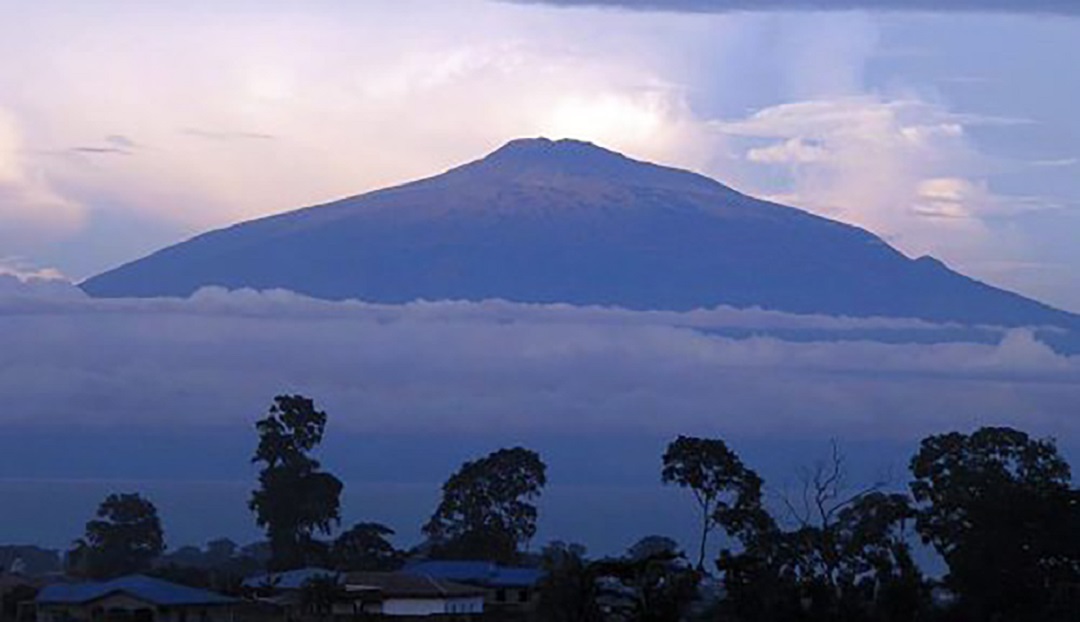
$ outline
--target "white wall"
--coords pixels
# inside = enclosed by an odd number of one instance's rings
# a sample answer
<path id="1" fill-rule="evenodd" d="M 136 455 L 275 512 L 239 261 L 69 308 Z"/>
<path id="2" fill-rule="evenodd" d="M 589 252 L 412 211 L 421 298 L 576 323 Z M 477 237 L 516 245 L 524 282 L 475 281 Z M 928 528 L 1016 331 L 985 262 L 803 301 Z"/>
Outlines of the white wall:
<path id="1" fill-rule="evenodd" d="M 382 614 L 389 616 L 419 616 L 441 614 L 452 612 L 457 613 L 479 613 L 483 611 L 483 596 L 452 598 L 409 599 L 401 598 L 392 598 L 384 601 L 382 607 Z"/>

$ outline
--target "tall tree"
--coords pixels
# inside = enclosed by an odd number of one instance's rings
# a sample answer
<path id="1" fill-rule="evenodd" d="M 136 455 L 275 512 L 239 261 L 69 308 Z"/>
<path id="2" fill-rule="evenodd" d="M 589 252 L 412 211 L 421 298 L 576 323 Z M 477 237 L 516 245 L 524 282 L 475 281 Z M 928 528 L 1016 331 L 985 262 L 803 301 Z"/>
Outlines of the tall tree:
<path id="1" fill-rule="evenodd" d="M 155 559 L 161 555 L 165 548 L 164 533 L 155 506 L 148 500 L 135 493 L 109 495 L 100 505 L 96 513 L 97 518 L 86 523 L 84 537 L 77 541 L 70 555 L 70 559 L 76 570 L 96 578 L 108 578 L 147 570 Z"/>
<path id="2" fill-rule="evenodd" d="M 340 522 L 340 495 L 344 484 L 331 474 L 321 470 L 321 464 L 310 455 L 322 441 L 327 418 L 325 413 L 317 409 L 311 399 L 298 395 L 280 395 L 275 398 L 266 417 L 255 424 L 260 439 L 252 461 L 263 465 L 259 478 L 259 488 L 253 492 L 249 505 L 256 515 L 257 524 L 266 529 L 272 552 L 271 566 L 278 569 L 302 566 L 319 547 L 313 536 L 318 532 L 329 534 L 333 526 Z"/>
<path id="3" fill-rule="evenodd" d="M 752 511 L 759 505 L 762 481 L 756 473 L 744 466 L 740 459 L 722 440 L 680 436 L 669 444 L 663 458 L 662 481 L 667 484 L 674 484 L 691 490 L 699 507 L 701 515 L 701 529 L 696 568 L 703 572 L 708 536 L 716 526 L 740 520 L 747 512 Z"/>
<path id="4" fill-rule="evenodd" d="M 536 534 L 537 509 L 531 502 L 538 498 L 546 481 L 546 466 L 536 452 L 520 447 L 501 449 L 479 460 L 467 462 L 444 484 L 442 500 L 423 530 L 434 546 L 434 555 L 446 557 L 457 557 L 505 562 L 512 562 L 517 556 L 519 549 Z"/>
<path id="5" fill-rule="evenodd" d="M 1038 440 L 1010 427 L 982 428 L 969 435 L 954 433 L 926 437 L 911 462 L 913 496 L 918 503 L 917 529 L 925 541 L 933 545 L 949 565 L 947 583 L 959 596 L 966 615 L 973 619 L 1051 620 L 1048 608 L 1062 604 L 1060 598 L 1080 582 L 1080 552 L 1077 545 L 1080 514 L 1080 496 L 1070 488 L 1070 468 L 1051 440 Z M 1080 610 L 1073 591 L 1073 601 L 1062 606 Z"/>

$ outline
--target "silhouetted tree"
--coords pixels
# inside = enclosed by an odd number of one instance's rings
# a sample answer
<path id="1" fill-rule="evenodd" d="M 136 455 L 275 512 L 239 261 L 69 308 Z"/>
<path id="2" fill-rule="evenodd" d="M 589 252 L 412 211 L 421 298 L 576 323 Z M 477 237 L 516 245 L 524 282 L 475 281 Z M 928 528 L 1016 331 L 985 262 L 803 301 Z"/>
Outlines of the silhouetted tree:
<path id="1" fill-rule="evenodd" d="M 344 485 L 335 476 L 320 470 L 320 464 L 310 453 L 321 443 L 326 425 L 326 414 L 316 409 L 311 399 L 297 395 L 282 395 L 275 398 L 267 416 L 256 423 L 259 443 L 252 461 L 263 465 L 259 478 L 259 488 L 253 492 L 249 505 L 256 515 L 257 524 L 266 529 L 272 553 L 271 565 L 276 569 L 302 566 L 319 548 L 313 538 L 315 532 L 330 533 L 332 526 L 340 521 L 340 495 Z"/>
<path id="2" fill-rule="evenodd" d="M 662 482 L 676 485 L 692 490 L 701 512 L 701 533 L 696 566 L 699 571 L 703 571 L 708 535 L 716 527 L 732 520 L 741 520 L 738 516 L 751 509 L 743 506 L 760 496 L 761 479 L 752 471 L 746 468 L 736 454 L 730 450 L 722 440 L 680 436 L 670 443 L 663 457 Z"/>
<path id="3" fill-rule="evenodd" d="M 787 531 L 757 503 L 748 500 L 746 506 L 752 509 L 733 536 L 742 544 L 742 551 L 723 550 L 718 561 L 729 595 L 727 606 L 742 619 L 778 622 L 789 620 L 841 620 L 848 622 L 879 620 L 911 620 L 927 605 L 928 587 L 911 554 L 908 528 L 916 516 L 906 495 L 880 492 L 881 483 L 851 492 L 846 488 L 844 458 L 835 444 L 830 458 L 801 473 L 802 489 L 798 499 L 782 498 L 795 525 Z"/>
<path id="4" fill-rule="evenodd" d="M 332 556 L 335 568 L 346 571 L 389 571 L 398 569 L 402 565 L 403 555 L 386 539 L 395 533 L 392 529 L 381 524 L 367 522 L 358 524 L 339 535 L 332 545 Z"/>
<path id="5" fill-rule="evenodd" d="M 155 506 L 138 494 L 111 494 L 100 504 L 95 519 L 87 522 L 84 537 L 76 541 L 74 550 L 69 553 L 69 563 L 74 571 L 94 578 L 107 578 L 146 570 L 165 549 L 164 534 Z"/>
<path id="6" fill-rule="evenodd" d="M 600 589 L 602 599 L 605 591 L 614 596 L 612 602 L 622 602 L 621 610 L 616 612 L 621 618 L 641 622 L 667 622 L 681 619 L 697 596 L 698 584 L 702 576 L 686 562 L 685 556 L 670 538 L 650 536 L 636 542 L 622 558 L 601 560 L 589 565 L 590 573 L 607 586 Z"/>
<path id="7" fill-rule="evenodd" d="M 586 557 L 585 546 L 554 541 L 542 550 L 542 565 L 544 576 L 539 585 L 538 617 L 545 622 L 599 622 L 604 619 L 598 602 L 599 592 L 595 571 Z"/>
<path id="8" fill-rule="evenodd" d="M 950 569 L 945 583 L 958 594 L 965 617 L 972 620 L 1052 620 L 1056 610 L 1080 611 L 1074 590 L 1080 583 L 1080 498 L 1070 487 L 1070 469 L 1052 441 L 1032 439 L 1027 434 L 1009 427 L 982 428 L 969 435 L 954 433 L 926 437 L 911 462 L 913 496 L 918 503 L 917 531 L 943 556 Z"/>
<path id="9" fill-rule="evenodd" d="M 423 529 L 433 545 L 433 555 L 440 557 L 454 557 L 509 562 L 514 561 L 520 548 L 532 538 L 536 531 L 537 509 L 531 502 L 539 496 L 546 481 L 546 467 L 537 453 L 520 447 L 497 451 L 479 460 L 467 462 L 443 486 L 443 497 L 435 512 Z"/>

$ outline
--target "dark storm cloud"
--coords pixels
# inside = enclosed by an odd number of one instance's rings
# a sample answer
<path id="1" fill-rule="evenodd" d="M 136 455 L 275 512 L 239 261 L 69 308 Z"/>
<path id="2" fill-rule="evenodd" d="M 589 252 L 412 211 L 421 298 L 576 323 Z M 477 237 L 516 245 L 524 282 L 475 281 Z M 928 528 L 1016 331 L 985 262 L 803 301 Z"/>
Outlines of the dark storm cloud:
<path id="1" fill-rule="evenodd" d="M 937 12 L 1039 13 L 1065 15 L 1080 15 L 1080 3 L 1076 0 L 508 0 L 512 2 L 527 4 L 546 4 L 560 6 L 586 6 L 659 11 L 713 13 L 744 11 L 820 11 L 865 10 Z"/>

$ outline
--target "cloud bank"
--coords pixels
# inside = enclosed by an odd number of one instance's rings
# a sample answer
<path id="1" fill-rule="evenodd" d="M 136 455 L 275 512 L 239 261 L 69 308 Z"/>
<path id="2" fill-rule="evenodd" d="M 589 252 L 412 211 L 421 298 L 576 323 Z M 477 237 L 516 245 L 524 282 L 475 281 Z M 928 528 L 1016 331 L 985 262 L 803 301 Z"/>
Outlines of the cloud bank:
<path id="1" fill-rule="evenodd" d="M 1008 422 L 1042 433 L 1077 438 L 1074 406 L 1080 398 L 1080 358 L 1058 355 L 1026 330 L 1003 332 L 988 344 L 949 337 L 948 328 L 905 320 L 862 320 L 790 315 L 758 310 L 719 309 L 682 314 L 507 303 L 420 302 L 399 306 L 320 302 L 285 292 L 203 290 L 188 300 L 90 300 L 69 284 L 0 278 L 0 391 L 7 401 L 0 422 L 5 427 L 123 426 L 127 429 L 246 429 L 275 393 L 296 391 L 315 396 L 335 417 L 335 425 L 358 433 L 415 434 L 436 431 L 449 437 L 497 432 L 514 437 L 549 434 L 599 438 L 613 434 L 668 435 L 682 432 L 783 438 L 822 437 L 910 439 L 942 429 Z M 886 343 L 850 338 L 851 331 L 942 331 L 942 338 L 921 343 Z M 781 330 L 809 327 L 826 332 L 820 340 L 788 341 L 775 336 Z M 738 339 L 721 333 L 733 326 L 750 331 Z"/>
<path id="2" fill-rule="evenodd" d="M 609 7 L 636 10 L 714 13 L 748 11 L 832 11 L 867 10 L 936 12 L 979 12 L 1036 13 L 1070 15 L 1080 14 L 1080 6 L 1070 0 L 829 0 L 563 0 L 510 0 L 527 4 L 539 3 L 562 6 L 580 6 Z"/>

